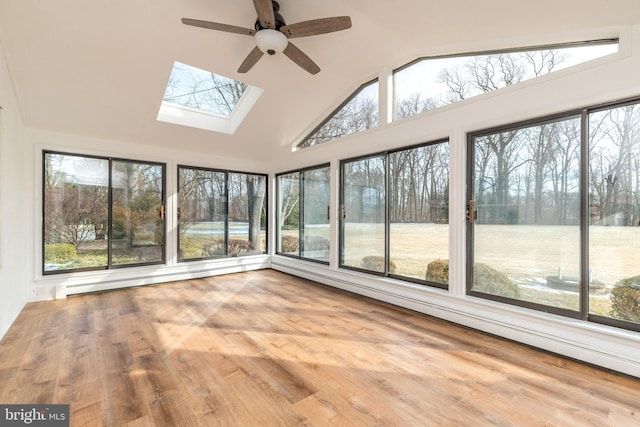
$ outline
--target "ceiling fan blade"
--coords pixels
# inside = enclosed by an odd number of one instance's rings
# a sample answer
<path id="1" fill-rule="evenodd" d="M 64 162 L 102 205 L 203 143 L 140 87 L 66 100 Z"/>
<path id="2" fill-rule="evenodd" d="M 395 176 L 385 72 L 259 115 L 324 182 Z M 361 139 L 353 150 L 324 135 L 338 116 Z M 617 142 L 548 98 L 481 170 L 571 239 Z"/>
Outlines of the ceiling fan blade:
<path id="1" fill-rule="evenodd" d="M 232 33 L 247 35 L 251 36 L 255 34 L 255 30 L 231 25 L 207 21 L 205 21 L 187 18 L 182 18 L 182 23 L 186 25 L 194 26 L 208 29 Z"/>
<path id="2" fill-rule="evenodd" d="M 318 73 L 320 69 L 307 55 L 294 45 L 289 42 L 283 53 L 299 66 L 308 72 L 314 75 Z"/>
<path id="3" fill-rule="evenodd" d="M 295 23 L 290 25 L 286 25 L 280 28 L 280 31 L 284 33 L 289 38 L 303 37 L 328 33 L 347 29 L 351 27 L 351 20 L 349 16 L 338 16 L 340 17 L 323 18 Z"/>
<path id="4" fill-rule="evenodd" d="M 237 71 L 240 73 L 245 73 L 249 71 L 258 61 L 262 57 L 264 53 L 256 46 L 248 55 L 242 63 Z"/>
<path id="5" fill-rule="evenodd" d="M 263 27 L 267 29 L 275 29 L 275 20 L 274 7 L 271 0 L 253 0 L 254 6 L 258 16 L 258 19 Z"/>

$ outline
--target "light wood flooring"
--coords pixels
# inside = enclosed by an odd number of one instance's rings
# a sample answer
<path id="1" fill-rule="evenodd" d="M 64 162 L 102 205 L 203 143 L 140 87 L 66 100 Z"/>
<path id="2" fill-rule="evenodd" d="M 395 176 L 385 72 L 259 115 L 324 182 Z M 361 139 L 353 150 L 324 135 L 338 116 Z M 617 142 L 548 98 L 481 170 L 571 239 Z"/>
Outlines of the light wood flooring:
<path id="1" fill-rule="evenodd" d="M 0 403 L 70 404 L 72 426 L 494 426 L 640 426 L 640 380 L 616 374 L 361 297 L 341 292 L 270 269 L 28 304 L 0 343 Z"/>

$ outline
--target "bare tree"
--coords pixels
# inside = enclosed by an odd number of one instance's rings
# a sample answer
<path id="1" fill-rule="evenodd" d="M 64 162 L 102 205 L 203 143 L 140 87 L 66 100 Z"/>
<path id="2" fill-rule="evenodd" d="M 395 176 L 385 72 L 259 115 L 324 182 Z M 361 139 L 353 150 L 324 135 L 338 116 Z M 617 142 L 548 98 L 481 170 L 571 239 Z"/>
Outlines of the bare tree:
<path id="1" fill-rule="evenodd" d="M 212 73 L 177 64 L 167 86 L 163 100 L 185 106 L 224 115 L 230 115 L 247 87 L 245 83 L 234 80 Z"/>
<path id="2" fill-rule="evenodd" d="M 368 129 L 374 128 L 378 126 L 378 111 L 377 91 L 374 95 L 365 90 L 368 86 L 356 94 L 353 98 L 337 111 L 314 132 L 299 145 L 300 148 L 316 145 L 331 140 L 362 131 Z M 376 85 L 368 87 L 378 87 Z"/>

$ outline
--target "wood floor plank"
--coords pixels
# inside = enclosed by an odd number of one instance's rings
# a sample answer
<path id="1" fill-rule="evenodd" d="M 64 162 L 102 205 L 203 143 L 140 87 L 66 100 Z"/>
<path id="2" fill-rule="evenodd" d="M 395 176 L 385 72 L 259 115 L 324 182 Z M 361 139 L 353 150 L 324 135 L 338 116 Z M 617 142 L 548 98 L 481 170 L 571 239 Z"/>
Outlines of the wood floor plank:
<path id="1" fill-rule="evenodd" d="M 70 403 L 72 426 L 317 426 L 336 425 L 353 426 L 442 425 L 509 426 L 572 425 L 616 426 L 640 424 L 640 380 L 607 371 L 371 300 L 339 291 L 271 270 L 267 270 L 73 297 L 63 300 L 27 304 L 0 344 L 0 403 Z"/>

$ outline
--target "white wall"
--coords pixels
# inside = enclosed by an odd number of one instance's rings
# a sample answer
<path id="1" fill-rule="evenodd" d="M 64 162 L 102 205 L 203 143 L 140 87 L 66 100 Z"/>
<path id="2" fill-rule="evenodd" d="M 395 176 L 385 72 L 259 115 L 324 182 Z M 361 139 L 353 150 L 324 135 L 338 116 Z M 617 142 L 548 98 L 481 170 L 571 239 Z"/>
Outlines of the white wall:
<path id="1" fill-rule="evenodd" d="M 2 109 L 0 113 L 0 338 L 4 335 L 24 305 L 27 299 L 27 278 L 26 273 L 29 256 L 26 249 L 30 236 L 26 201 L 30 190 L 25 186 L 24 165 L 24 128 L 19 108 L 12 86 L 2 45 L 0 40 L 0 105 Z"/>
<path id="2" fill-rule="evenodd" d="M 337 175 L 341 159 L 447 138 L 450 142 L 450 249 L 449 291 L 342 270 L 337 267 L 337 256 L 328 267 L 274 255 L 271 260 L 272 268 L 384 301 L 602 366 L 640 377 L 640 333 L 604 326 L 485 300 L 466 295 L 465 263 L 466 259 L 466 156 L 467 134 L 474 131 L 615 101 L 640 95 L 640 26 L 606 29 L 574 36 L 582 40 L 620 36 L 622 49 L 618 54 L 474 98 L 408 119 L 381 125 L 379 129 L 371 130 L 295 152 L 284 153 L 274 173 L 331 161 L 333 173 Z M 335 208 L 331 224 L 332 249 L 338 247 L 337 216 Z M 544 44 L 545 40 L 513 41 L 521 46 Z M 337 183 L 332 183 L 334 207 L 338 205 Z M 491 46 L 470 46 L 468 51 L 487 49 Z M 461 46 L 457 52 L 466 51 Z M 381 80 L 388 76 L 382 73 Z"/>

